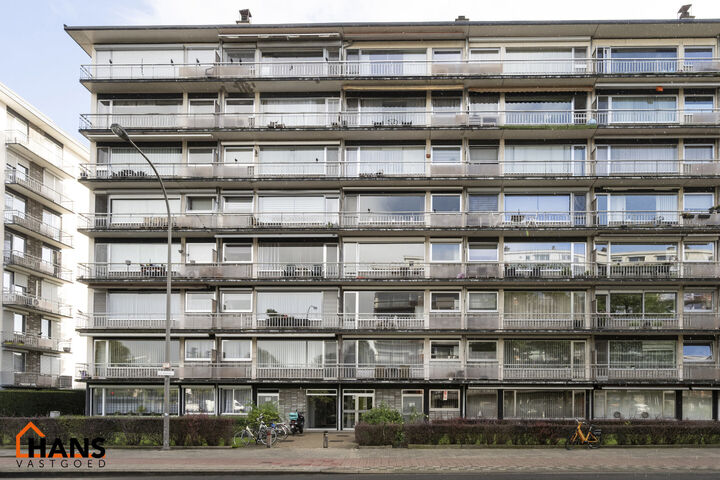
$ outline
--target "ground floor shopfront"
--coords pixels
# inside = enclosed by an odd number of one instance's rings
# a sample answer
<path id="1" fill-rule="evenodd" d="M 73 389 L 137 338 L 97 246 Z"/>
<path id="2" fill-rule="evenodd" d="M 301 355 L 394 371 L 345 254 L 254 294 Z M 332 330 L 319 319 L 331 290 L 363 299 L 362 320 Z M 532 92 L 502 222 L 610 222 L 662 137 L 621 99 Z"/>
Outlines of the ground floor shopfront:
<path id="1" fill-rule="evenodd" d="M 649 419 L 718 420 L 719 397 L 717 387 L 656 386 L 616 387 L 579 386 L 575 387 L 507 386 L 497 387 L 462 385 L 301 385 L 202 385 L 180 384 L 171 386 L 171 413 L 176 414 L 245 415 L 252 404 L 275 403 L 284 419 L 293 411 L 304 412 L 308 429 L 352 429 L 372 407 L 384 404 L 400 411 L 407 420 L 426 418 L 433 419 L 447 419 L 461 417 L 473 419 Z M 162 412 L 163 389 L 161 385 L 88 385 L 88 415 L 154 415 Z"/>

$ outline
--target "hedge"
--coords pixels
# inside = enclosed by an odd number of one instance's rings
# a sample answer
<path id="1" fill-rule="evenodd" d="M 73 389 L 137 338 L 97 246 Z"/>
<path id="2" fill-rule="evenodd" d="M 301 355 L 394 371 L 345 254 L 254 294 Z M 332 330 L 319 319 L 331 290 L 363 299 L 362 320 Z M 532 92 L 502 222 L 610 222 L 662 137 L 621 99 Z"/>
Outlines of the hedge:
<path id="1" fill-rule="evenodd" d="M 17 416 L 21 417 L 46 416 L 53 410 L 59 411 L 64 415 L 83 415 L 85 411 L 85 390 L 0 390 L 0 417 L 10 417 Z"/>
<path id="2" fill-rule="evenodd" d="M 562 421 L 477 421 L 459 419 L 448 421 L 437 421 L 426 423 L 371 425 L 360 423 L 355 427 L 355 439 L 360 446 L 378 446 L 382 445 L 405 446 L 409 444 L 440 445 L 448 444 L 459 445 L 503 446 L 526 445 L 545 445 L 554 446 L 563 445 L 575 424 Z M 599 421 L 592 424 L 602 429 L 602 445 L 720 445 L 720 422 L 707 421 Z"/>
<path id="3" fill-rule="evenodd" d="M 71 437 L 82 438 L 105 438 L 104 446 L 158 446 L 162 444 L 162 417 L 119 417 L 61 417 L 57 418 L 39 417 L 10 417 L 0 418 L 0 445 L 14 445 L 15 436 L 30 420 L 48 437 L 66 439 Z M 225 446 L 230 445 L 235 431 L 243 420 L 230 417 L 219 417 L 203 415 L 190 415 L 170 418 L 170 445 L 181 446 Z"/>

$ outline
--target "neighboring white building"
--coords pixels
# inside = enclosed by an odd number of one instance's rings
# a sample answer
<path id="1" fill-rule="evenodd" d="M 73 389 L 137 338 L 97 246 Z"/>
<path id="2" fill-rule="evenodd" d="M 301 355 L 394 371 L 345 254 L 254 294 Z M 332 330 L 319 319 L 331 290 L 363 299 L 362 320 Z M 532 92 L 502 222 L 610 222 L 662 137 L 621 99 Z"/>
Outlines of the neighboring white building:
<path id="1" fill-rule="evenodd" d="M 86 286 L 74 282 L 77 263 L 87 258 L 87 237 L 77 233 L 75 212 L 88 208 L 88 190 L 76 181 L 79 164 L 88 162 L 88 149 L 61 130 L 49 119 L 26 101 L 4 85 L 0 83 L 0 161 L 3 165 L 1 187 L 4 193 L 3 251 L 2 312 L 0 355 L 0 388 L 24 387 L 29 388 L 71 388 L 74 364 L 72 352 L 85 356 L 84 343 L 74 342 L 75 316 L 86 310 Z"/>

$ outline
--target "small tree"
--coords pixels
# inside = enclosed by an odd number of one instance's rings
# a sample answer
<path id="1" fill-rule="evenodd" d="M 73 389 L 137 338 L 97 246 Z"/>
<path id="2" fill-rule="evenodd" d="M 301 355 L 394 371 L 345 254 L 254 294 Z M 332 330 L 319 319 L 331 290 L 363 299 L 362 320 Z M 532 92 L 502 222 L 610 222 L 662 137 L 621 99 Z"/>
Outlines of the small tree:
<path id="1" fill-rule="evenodd" d="M 362 422 L 369 424 L 403 424 L 403 418 L 399 411 L 390 407 L 384 403 L 380 403 L 378 406 L 371 409 L 362 415 Z"/>
<path id="2" fill-rule="evenodd" d="M 263 421 L 267 424 L 280 422 L 280 416 L 276 405 L 270 401 L 259 406 L 254 405 L 250 405 L 250 411 L 248 414 L 247 421 L 251 428 L 256 429 L 259 427 L 260 422 L 259 417 L 263 415 Z"/>

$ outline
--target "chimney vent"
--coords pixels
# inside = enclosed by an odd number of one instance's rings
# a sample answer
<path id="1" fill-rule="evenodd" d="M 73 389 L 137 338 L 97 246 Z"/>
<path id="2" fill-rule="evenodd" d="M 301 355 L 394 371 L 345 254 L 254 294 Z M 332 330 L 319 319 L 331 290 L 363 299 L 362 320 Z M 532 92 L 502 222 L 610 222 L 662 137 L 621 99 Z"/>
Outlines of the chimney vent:
<path id="1" fill-rule="evenodd" d="M 239 10 L 240 15 L 240 19 L 235 23 L 239 24 L 250 24 L 252 16 L 250 10 L 248 9 L 243 9 Z"/>
<path id="2" fill-rule="evenodd" d="M 469 19 L 463 15 L 459 15 L 455 20 L 455 22 L 465 21 L 469 21 Z"/>

